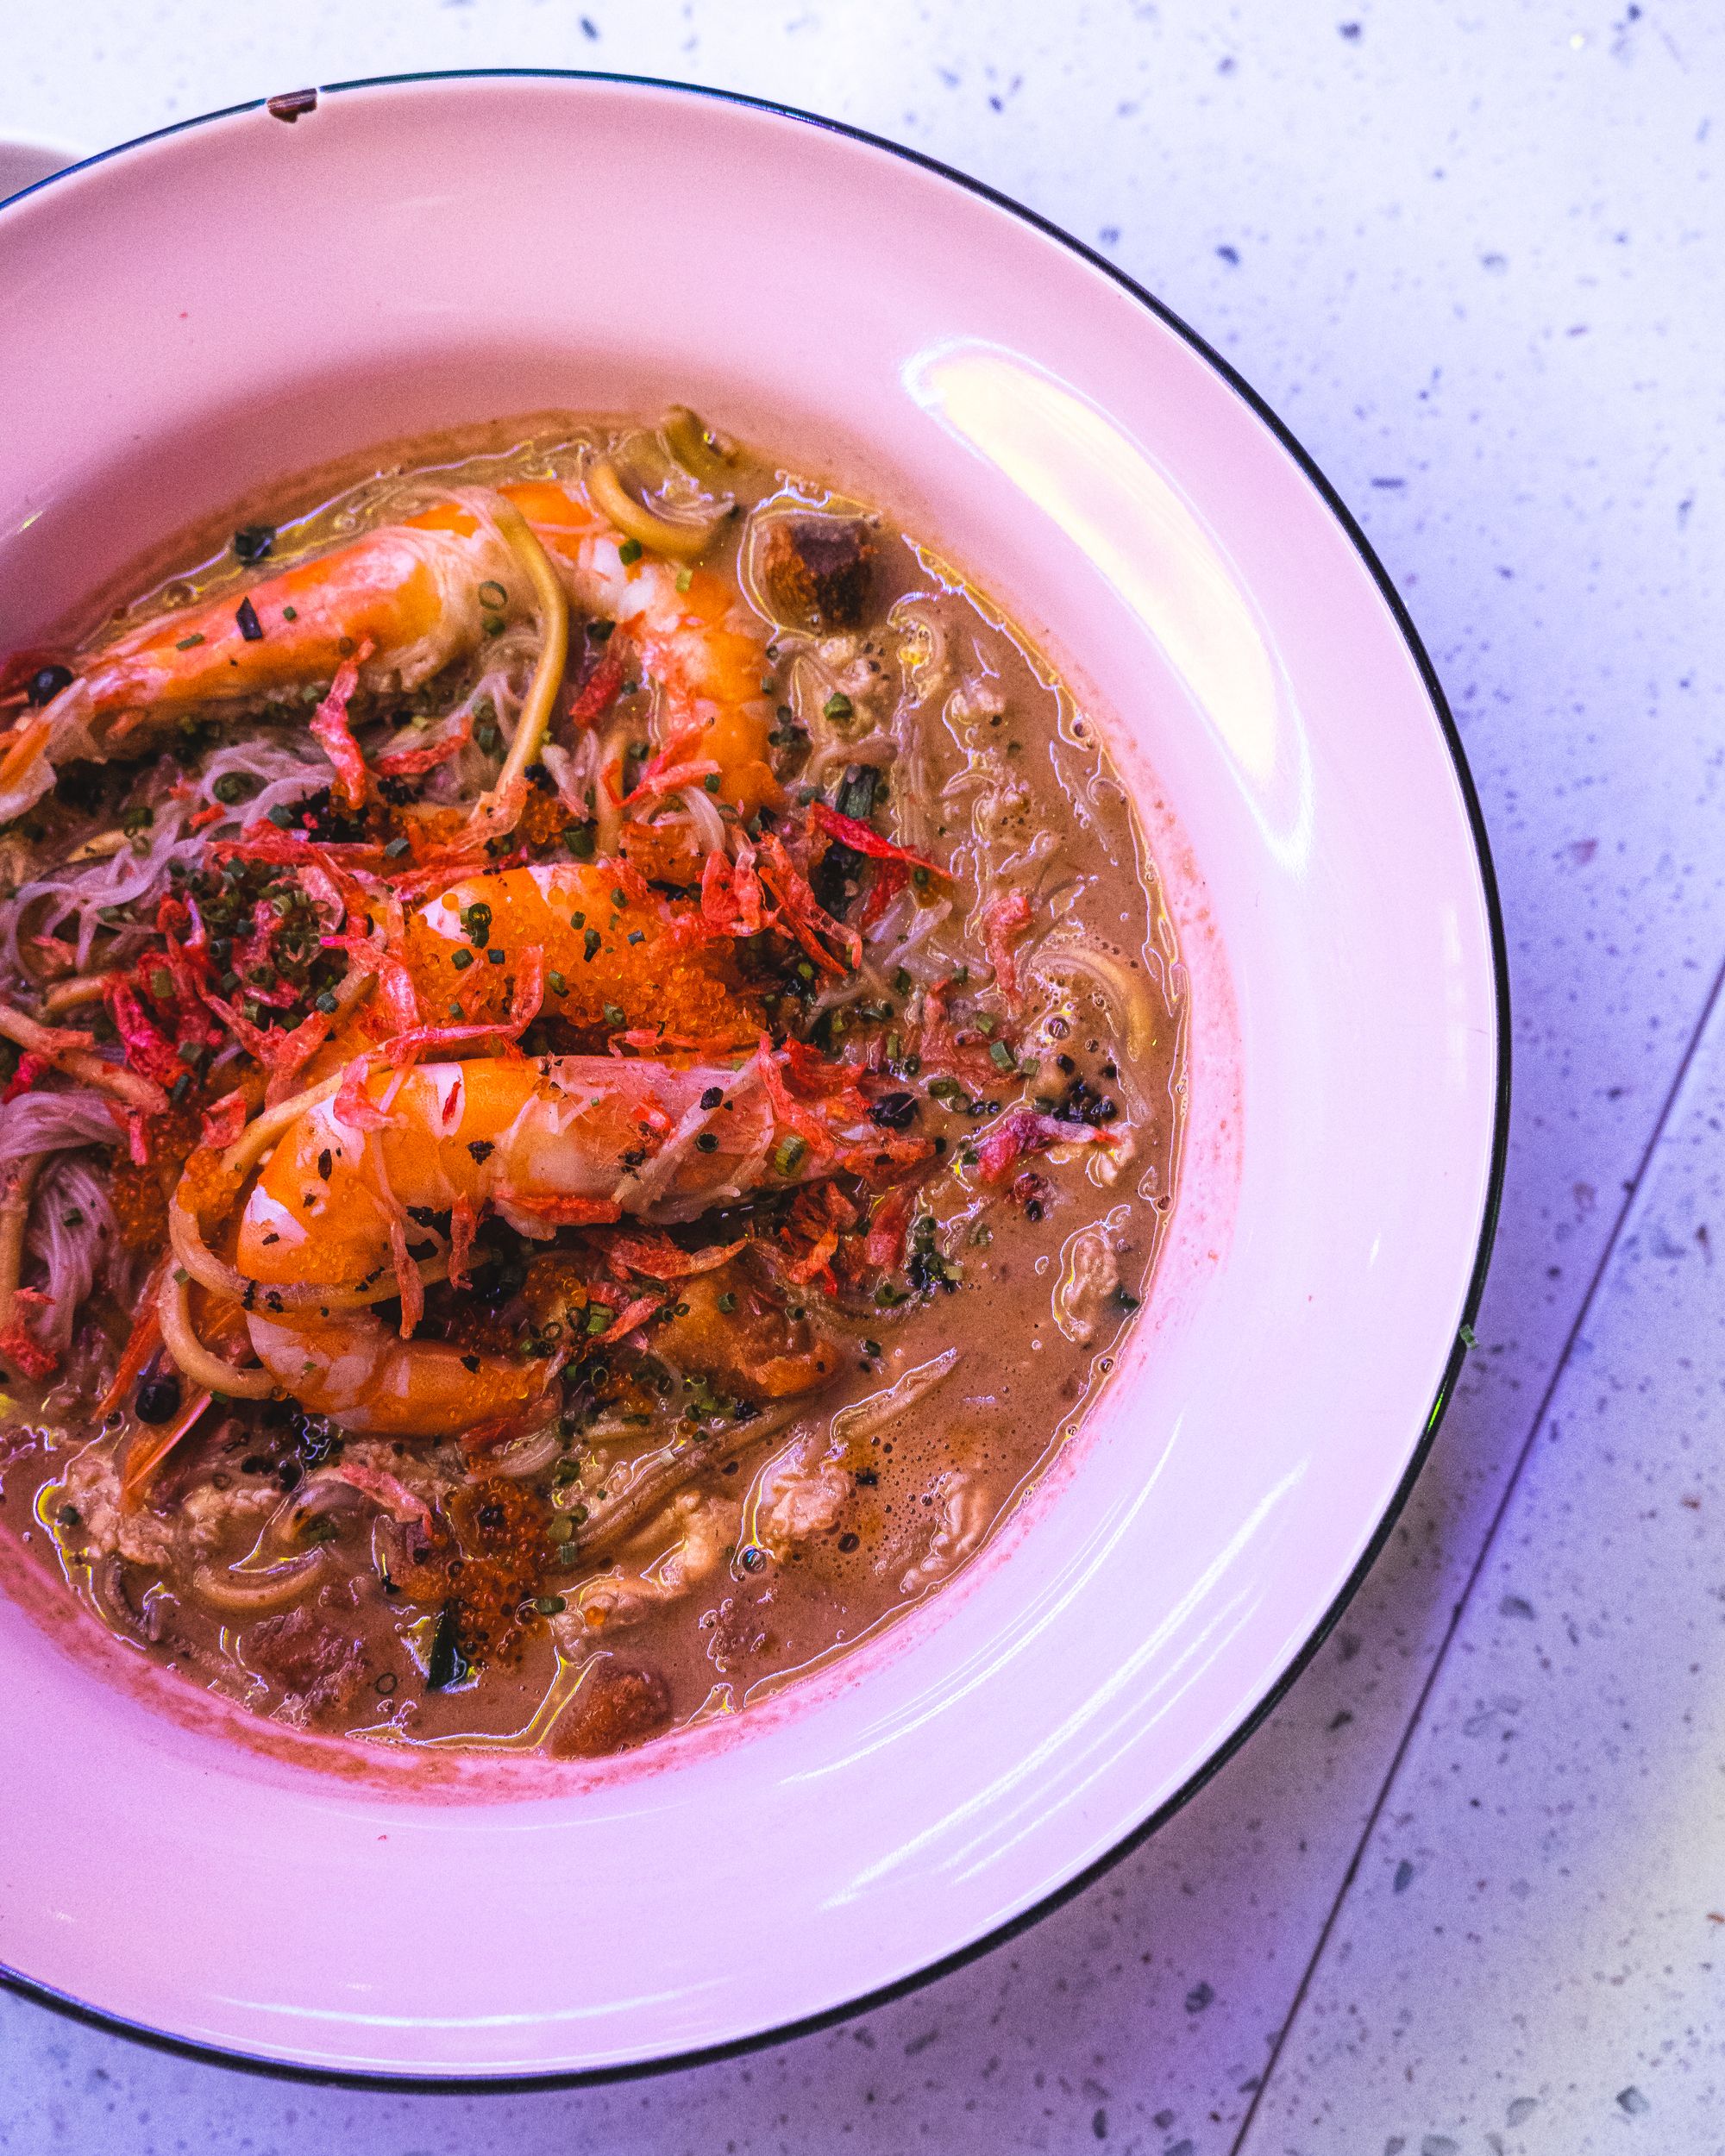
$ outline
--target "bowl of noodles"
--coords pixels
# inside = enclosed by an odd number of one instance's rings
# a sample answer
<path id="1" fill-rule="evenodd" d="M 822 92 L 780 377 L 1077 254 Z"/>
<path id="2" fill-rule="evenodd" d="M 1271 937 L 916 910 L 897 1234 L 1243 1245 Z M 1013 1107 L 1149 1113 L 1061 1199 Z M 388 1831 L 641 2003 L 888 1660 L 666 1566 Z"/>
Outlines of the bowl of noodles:
<path id="1" fill-rule="evenodd" d="M 9 1974 L 125 2026 L 303 2072 L 448 2081 L 599 2075 L 706 2054 L 851 2009 L 1021 1926 L 1167 1815 L 1289 1683 L 1387 1533 L 1452 1382 L 1483 1275 L 1503 1137 L 1502 958 L 1484 840 L 1452 727 L 1400 605 L 1322 480 L 1251 395 L 1153 302 L 1026 212 L 890 146 L 744 100 L 609 78 L 481 74 L 300 91 L 128 145 L 0 208 L 9 435 L 0 454 L 0 1626 L 9 1673 L 0 1785 L 32 1833 L 3 1890 Z"/>

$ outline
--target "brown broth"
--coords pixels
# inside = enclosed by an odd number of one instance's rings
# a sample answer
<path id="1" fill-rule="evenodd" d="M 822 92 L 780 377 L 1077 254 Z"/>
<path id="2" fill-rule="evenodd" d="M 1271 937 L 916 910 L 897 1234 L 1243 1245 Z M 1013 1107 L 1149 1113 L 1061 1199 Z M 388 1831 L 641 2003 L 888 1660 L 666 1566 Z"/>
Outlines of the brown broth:
<path id="1" fill-rule="evenodd" d="M 869 951 L 898 1021 L 853 1018 L 825 1043 L 837 1054 L 874 1040 L 904 1069 L 907 966 L 919 985 L 957 973 L 953 1006 L 1015 1043 L 998 1085 L 935 1098 L 914 1071 L 920 1127 L 948 1140 L 944 1164 L 927 1183 L 921 1286 L 844 1311 L 838 1377 L 790 1420 L 770 1409 L 712 1444 L 713 1461 L 595 1566 L 558 1564 L 554 1537 L 624 1485 L 675 1436 L 666 1418 L 635 1426 L 605 1410 L 491 1504 L 533 1547 L 499 1647 L 451 1676 L 441 1608 L 401 1593 L 415 1539 L 356 1503 L 332 1511 L 320 1583 L 304 1601 L 257 1620 L 212 1608 L 191 1580 L 198 1563 L 221 1573 L 267 1539 L 269 1520 L 318 1469 L 326 1433 L 291 1435 L 243 1403 L 207 1416 L 124 1520 L 113 1510 L 117 1463 L 139 1426 L 125 1415 L 93 1432 L 84 1420 L 125 1334 L 124 1313 L 96 1299 L 71 1374 L 45 1393 L 16 1387 L 0 1518 L 111 1627 L 193 1681 L 287 1721 L 392 1741 L 604 1751 L 741 1708 L 874 1635 L 974 1556 L 1086 1413 L 1145 1294 L 1176 1186 L 1181 1130 L 1183 978 L 1154 866 L 1094 718 L 988 599 L 880 511 L 745 454 L 725 479 L 742 508 L 704 562 L 761 600 L 750 551 L 761 521 L 785 509 L 867 519 L 876 550 L 873 603 L 859 632 L 777 635 L 775 681 L 798 736 L 779 755 L 785 787 L 830 787 L 894 736 L 884 830 L 952 867 L 951 909 L 931 929 L 938 891 L 906 893 L 893 948 Z M 389 517 L 408 479 L 484 486 L 571 473 L 628 430 L 555 418 L 420 442 L 286 484 L 225 519 L 279 527 L 272 568 Z M 1115 1106 L 1101 1142 L 1026 1158 L 1018 1194 L 984 1188 L 966 1155 L 1017 1101 L 1052 1099 L 1078 1080 Z M 135 580 L 136 619 L 251 580 L 205 530 Z M 977 918 L 985 894 L 1019 888 L 1033 900 L 1035 920 L 1019 952 L 1028 1008 L 1016 1018 L 989 975 Z M 448 1490 L 468 1476 L 457 1445 L 350 1439 L 332 1455 Z M 949 1358 L 951 1364 L 919 1401 L 871 1419 L 868 1404 Z M 194 1514 L 210 1523 L 192 1562 L 183 1522 Z M 1113 963 L 1110 975 L 1060 956 L 1089 951 Z M 80 832 L 74 818 L 45 843 L 61 852 Z"/>

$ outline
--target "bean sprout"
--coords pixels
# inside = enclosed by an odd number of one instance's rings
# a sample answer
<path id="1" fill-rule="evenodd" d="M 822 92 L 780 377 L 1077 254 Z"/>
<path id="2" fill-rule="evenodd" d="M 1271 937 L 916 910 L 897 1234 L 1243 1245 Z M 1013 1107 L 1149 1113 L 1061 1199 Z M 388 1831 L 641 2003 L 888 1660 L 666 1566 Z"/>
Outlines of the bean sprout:
<path id="1" fill-rule="evenodd" d="M 301 1554 L 278 1565 L 256 1572 L 200 1564 L 192 1575 L 192 1588 L 200 1599 L 223 1613 L 247 1618 L 280 1610 L 300 1600 L 325 1568 L 326 1554 L 320 1547 Z"/>
<path id="2" fill-rule="evenodd" d="M 605 460 L 596 464 L 587 474 L 586 489 L 590 503 L 614 527 L 644 547 L 678 560 L 693 561 L 708 549 L 718 522 L 729 510 L 729 504 L 702 524 L 670 519 L 648 506 L 624 488 L 613 465 Z"/>
<path id="3" fill-rule="evenodd" d="M 183 1375 L 210 1391 L 247 1399 L 267 1399 L 275 1390 L 273 1379 L 263 1369 L 241 1371 L 209 1351 L 198 1338 L 189 1315 L 188 1281 L 173 1268 L 165 1274 L 158 1307 L 164 1344 Z"/>
<path id="4" fill-rule="evenodd" d="M 920 1401 L 950 1375 L 959 1359 L 960 1351 L 954 1347 L 905 1373 L 893 1385 L 843 1410 L 834 1417 L 831 1427 L 831 1445 L 834 1451 L 864 1442 Z"/>

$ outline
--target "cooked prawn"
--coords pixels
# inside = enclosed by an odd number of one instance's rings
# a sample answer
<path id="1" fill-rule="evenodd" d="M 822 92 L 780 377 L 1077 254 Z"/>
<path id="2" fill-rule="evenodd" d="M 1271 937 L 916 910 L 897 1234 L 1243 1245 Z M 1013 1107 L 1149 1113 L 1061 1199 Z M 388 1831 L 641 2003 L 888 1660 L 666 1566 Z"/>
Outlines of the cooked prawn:
<path id="1" fill-rule="evenodd" d="M 406 924 L 405 960 L 423 1008 L 436 1020 L 447 1012 L 469 1021 L 501 1018 L 508 1008 L 511 958 L 534 946 L 543 951 L 546 974 L 545 1011 L 579 1026 L 617 1032 L 655 1030 L 674 1047 L 750 1046 L 760 1035 L 757 1004 L 740 983 L 730 943 L 699 933 L 697 916 L 679 917 L 667 909 L 636 873 L 603 862 L 539 864 L 467 877 L 412 912 Z"/>
<path id="2" fill-rule="evenodd" d="M 530 584 L 505 546 L 474 516 L 439 507 L 401 523 L 380 527 L 346 544 L 249 585 L 145 622 L 95 653 L 83 672 L 13 738 L 31 731 L 41 752 L 27 771 L 0 768 L 0 817 L 16 813 L 11 797 L 22 791 L 32 799 L 52 781 L 52 768 L 75 757 L 106 758 L 141 747 L 151 734 L 196 709 L 278 704 L 299 707 L 308 689 L 327 685 L 364 642 L 373 647 L 358 677 L 363 687 L 411 689 L 481 642 L 486 618 L 517 618 L 530 611 Z"/>
<path id="3" fill-rule="evenodd" d="M 44 711 L 31 713 L 0 742 L 0 820 L 18 813 L 52 784 L 53 769 L 67 760 L 125 754 L 193 710 L 298 705 L 370 643 L 371 652 L 357 667 L 357 685 L 367 691 L 409 690 L 479 647 L 491 630 L 534 612 L 532 580 L 492 519 L 455 501 L 373 530 L 281 572 L 144 623 L 102 649 Z M 662 693 L 654 725 L 659 766 L 651 784 L 672 786 L 717 775 L 719 793 L 744 816 L 781 798 L 766 755 L 773 707 L 761 688 L 765 661 L 763 638 L 719 578 L 645 555 L 561 485 L 542 481 L 504 488 L 501 494 L 549 550 L 578 605 L 618 624 Z"/>
<path id="4" fill-rule="evenodd" d="M 787 1187 L 844 1165 L 889 1158 L 880 1134 L 850 1105 L 797 1103 L 785 1092 L 775 1058 L 763 1050 L 739 1068 L 688 1068 L 601 1058 L 491 1058 L 378 1073 L 310 1108 L 285 1130 L 246 1203 L 238 1231 L 237 1264 L 248 1280 L 248 1324 L 254 1352 L 279 1384 L 307 1408 L 362 1432 L 399 1437 L 449 1434 L 531 1407 L 555 1373 L 554 1361 L 465 1351 L 457 1344 L 410 1339 L 423 1302 L 413 1249 L 442 1242 L 438 1217 L 449 1216 L 448 1271 L 458 1277 L 480 1212 L 491 1206 L 518 1232 L 544 1238 L 560 1227 L 619 1220 L 685 1221 L 763 1186 Z M 392 1266 L 403 1295 L 402 1338 L 367 1313 L 298 1307 L 309 1282 L 347 1296 L 386 1280 Z M 622 1313 L 638 1326 L 660 1303 L 643 1297 Z M 273 1308 L 282 1287 L 299 1291 L 293 1307 Z"/>
<path id="5" fill-rule="evenodd" d="M 767 755 L 775 707 L 762 686 L 768 667 L 762 630 L 720 577 L 665 561 L 621 538 L 615 528 L 558 485 L 543 482 L 505 489 L 555 561 L 563 566 L 575 602 L 594 616 L 613 620 L 637 652 L 646 675 L 660 685 L 661 699 L 654 718 L 656 764 L 643 784 L 664 791 L 716 775 L 718 795 L 746 817 L 782 798 Z"/>

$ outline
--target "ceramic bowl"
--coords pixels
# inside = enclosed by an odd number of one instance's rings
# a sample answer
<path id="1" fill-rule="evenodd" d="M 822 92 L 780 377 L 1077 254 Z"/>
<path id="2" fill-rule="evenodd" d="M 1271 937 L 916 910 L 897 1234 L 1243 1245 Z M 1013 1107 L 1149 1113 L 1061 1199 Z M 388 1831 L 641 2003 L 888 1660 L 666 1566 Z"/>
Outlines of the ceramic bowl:
<path id="1" fill-rule="evenodd" d="M 742 100 L 617 78 L 488 75 L 354 85 L 287 122 L 258 104 L 147 139 L 54 179 L 0 210 L 0 621 L 28 643 L 142 548 L 267 479 L 405 431 L 544 408 L 653 408 L 673 397 L 898 511 L 1028 627 L 1104 725 L 1166 881 L 1192 986 L 1189 1125 L 1179 1200 L 1150 1307 L 1081 1433 L 966 1575 L 870 1647 L 760 1708 L 598 1765 L 350 1752 L 237 1721 L 55 1608 L 12 1565 L 0 1612 L 3 1955 L 22 1981 L 124 2023 L 228 2053 L 322 2072 L 475 2079 L 614 2071 L 750 2042 L 900 1988 L 1028 1920 L 1180 1802 L 1284 1687 L 1382 1542 L 1452 1383 L 1479 1285 L 1497 1181 L 1505 1089 L 1502 963 L 1482 834 L 1455 735 L 1404 613 L 1357 530 L 1295 445 L 1212 353 L 1101 261 L 989 192 L 879 141 Z"/>

